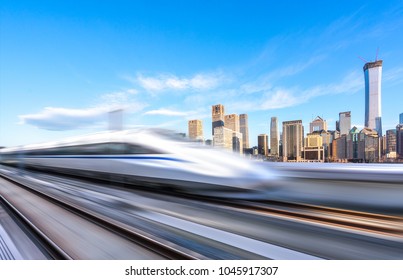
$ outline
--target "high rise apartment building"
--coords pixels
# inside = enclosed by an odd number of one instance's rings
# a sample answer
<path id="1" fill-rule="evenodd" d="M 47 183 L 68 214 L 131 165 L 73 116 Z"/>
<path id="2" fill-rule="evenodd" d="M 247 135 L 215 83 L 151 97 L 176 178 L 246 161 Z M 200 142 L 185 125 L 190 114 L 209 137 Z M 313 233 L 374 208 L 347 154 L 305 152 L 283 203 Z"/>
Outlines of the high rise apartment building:
<path id="1" fill-rule="evenodd" d="M 302 124 L 302 120 L 295 120 L 293 121 L 287 121 L 283 122 L 283 129 L 282 134 L 283 142 L 283 161 L 300 161 L 302 156 L 302 152 L 304 139 L 304 129 Z"/>
<path id="2" fill-rule="evenodd" d="M 310 133 L 311 133 L 315 131 L 327 130 L 327 125 L 326 121 L 321 118 L 322 117 L 317 116 L 310 124 Z"/>
<path id="3" fill-rule="evenodd" d="M 203 133 L 203 129 L 202 120 L 189 120 L 188 123 L 188 135 L 190 139 L 197 140 L 204 140 Z"/>
<path id="4" fill-rule="evenodd" d="M 239 117 L 239 121 L 240 133 L 242 133 L 243 147 L 241 148 L 245 149 L 248 149 L 249 147 L 249 134 L 248 119 L 248 115 L 246 114 L 240 114 Z"/>
<path id="5" fill-rule="evenodd" d="M 379 136 L 382 136 L 381 108 L 381 89 L 382 67 L 382 60 L 378 60 L 374 62 L 369 62 L 365 64 L 363 68 L 365 81 L 365 127 L 376 130 Z"/>
<path id="6" fill-rule="evenodd" d="M 340 133 L 340 135 L 347 135 L 351 129 L 351 111 L 346 111 L 348 112 L 340 112 L 339 114 L 338 129 Z"/>
<path id="7" fill-rule="evenodd" d="M 275 156 L 279 156 L 279 136 L 278 125 L 278 121 L 277 117 L 271 117 L 270 128 L 270 151 L 271 155 Z"/>

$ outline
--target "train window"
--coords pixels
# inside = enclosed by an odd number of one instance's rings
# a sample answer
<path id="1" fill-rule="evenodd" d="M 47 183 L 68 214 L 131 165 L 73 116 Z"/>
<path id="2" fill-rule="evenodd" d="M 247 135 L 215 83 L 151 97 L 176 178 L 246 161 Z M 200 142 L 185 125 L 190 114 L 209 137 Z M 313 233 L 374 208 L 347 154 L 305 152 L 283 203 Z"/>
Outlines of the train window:
<path id="1" fill-rule="evenodd" d="M 109 154 L 115 155 L 119 155 L 126 154 L 127 152 L 127 145 L 124 143 L 109 143 Z"/>
<path id="2" fill-rule="evenodd" d="M 47 149 L 41 149 L 26 151 L 26 156 L 53 156 L 76 155 L 112 155 L 135 154 L 160 154 L 160 152 L 151 148 L 133 144 L 114 142 L 110 143 L 104 143 L 88 144 L 71 146 L 55 147 Z"/>
<path id="3" fill-rule="evenodd" d="M 159 154 L 162 153 L 158 151 L 150 148 L 138 145 L 132 144 L 127 144 L 127 153 L 130 154 Z"/>

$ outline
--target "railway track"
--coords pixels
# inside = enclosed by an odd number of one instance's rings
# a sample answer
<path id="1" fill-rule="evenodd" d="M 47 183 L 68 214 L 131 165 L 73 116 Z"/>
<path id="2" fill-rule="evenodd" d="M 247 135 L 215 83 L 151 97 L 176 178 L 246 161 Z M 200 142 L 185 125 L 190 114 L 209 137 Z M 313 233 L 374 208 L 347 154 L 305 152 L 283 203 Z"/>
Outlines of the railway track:
<path id="1" fill-rule="evenodd" d="M 161 194 L 201 201 L 213 204 L 218 207 L 229 207 L 236 211 L 241 211 L 250 213 L 254 213 L 258 215 L 273 215 L 284 218 L 315 223 L 319 223 L 323 225 L 334 226 L 373 233 L 385 235 L 393 237 L 403 237 L 403 217 L 394 215 L 387 215 L 337 208 L 308 204 L 284 202 L 268 200 L 268 201 L 229 200 L 209 197 L 180 192 L 171 193 L 173 191 L 161 190 Z M 142 191 L 150 191 L 146 188 L 138 188 Z M 118 188 L 125 188 L 121 183 Z M 157 189 L 152 189 L 151 192 L 155 193 Z M 94 178 L 94 181 L 99 182 L 98 178 Z M 74 176 L 68 176 L 66 177 L 77 178 Z M 76 177 L 82 180 L 82 177 Z"/>
<path id="2" fill-rule="evenodd" d="M 139 231 L 127 226 L 124 224 L 101 215 L 95 212 L 73 204 L 61 199 L 25 185 L 1 173 L 0 177 L 25 190 L 48 201 L 54 205 L 56 205 L 109 231 L 158 254 L 167 259 L 180 259 L 184 260 L 189 259 L 196 259 L 192 254 L 185 249 L 181 250 L 177 248 L 172 247 L 161 241 L 148 237 L 146 233 Z M 14 207 L 11 203 L 7 203 L 9 209 L 19 217 L 37 236 L 55 259 L 73 259 L 59 247 L 39 229 L 35 226 L 34 222 L 30 221 Z"/>
<path id="3" fill-rule="evenodd" d="M 279 217 L 295 219 L 302 221 L 310 222 L 362 231 L 394 237 L 403 238 L 403 217 L 370 213 L 322 206 L 321 206 L 273 201 L 255 202 L 216 200 L 207 199 L 210 203 L 213 202 L 222 207 L 229 207 L 238 211 L 253 213 L 260 215 L 274 215 Z"/>
<path id="4" fill-rule="evenodd" d="M 7 213 L 18 225 L 28 236 L 36 245 L 40 251 L 44 252 L 44 253 L 49 259 L 62 260 L 69 260 L 72 258 L 62 250 L 59 246 L 50 239 L 37 227 L 15 207 L 6 199 L 0 194 L 0 205 Z M 2 245 L 6 248 L 7 243 Z"/>
<path id="5" fill-rule="evenodd" d="M 195 234 L 195 239 L 189 239 L 181 243 L 177 243 L 178 238 L 183 238 L 183 233 L 172 237 L 169 242 L 165 233 L 159 233 L 143 228 L 144 232 L 137 232 L 144 236 L 152 243 L 156 241 L 149 236 L 159 236 L 159 240 L 163 245 L 173 244 L 174 251 L 181 247 L 185 250 L 179 250 L 181 254 L 172 254 L 168 245 L 168 253 L 163 253 L 165 258 L 176 259 L 212 258 L 218 254 L 203 254 L 214 248 L 213 243 L 201 245 L 200 238 L 214 240 L 231 246 L 239 247 L 226 241 L 225 236 L 230 232 L 234 233 L 239 240 L 246 236 L 250 238 L 246 243 L 256 240 L 264 240 L 263 245 L 271 243 L 294 250 L 326 258 L 333 256 L 332 252 L 322 255 L 320 250 L 303 246 L 294 242 L 288 243 L 253 233 L 239 227 L 235 230 L 236 224 L 217 224 L 215 219 L 228 215 L 234 217 L 238 215 L 245 221 L 251 220 L 251 224 L 265 226 L 266 222 L 277 225 L 281 224 L 291 228 L 300 228 L 312 232 L 326 232 L 337 238 L 347 238 L 354 244 L 358 238 L 361 243 L 357 247 L 368 244 L 377 244 L 368 249 L 362 247 L 366 254 L 377 247 L 383 246 L 381 256 L 387 258 L 394 258 L 395 252 L 388 254 L 385 247 L 395 247 L 396 254 L 400 255 L 403 233 L 403 219 L 400 215 L 379 214 L 306 204 L 281 202 L 277 201 L 261 201 L 233 200 L 199 196 L 182 193 L 165 191 L 158 193 L 142 188 L 136 190 L 123 184 L 116 185 L 111 182 L 91 186 L 92 180 L 79 180 L 75 181 L 66 177 L 52 179 L 52 176 L 32 176 L 37 179 L 38 183 L 49 182 L 49 186 L 41 189 L 50 193 L 54 185 L 61 184 L 57 189 L 59 193 L 64 193 L 63 184 L 70 193 L 70 201 L 83 211 L 91 215 L 86 219 L 97 222 L 97 217 L 103 221 L 107 221 L 118 226 L 117 232 L 123 228 L 125 232 L 117 234 L 122 235 L 139 228 L 135 225 L 123 220 L 115 220 L 112 215 L 109 218 L 94 208 L 89 209 L 89 203 L 115 207 L 129 213 L 135 213 L 136 218 L 152 221 L 158 227 L 173 227 L 178 231 Z M 131 201 L 130 193 L 138 197 L 144 197 L 145 201 L 139 200 L 134 205 Z M 201 215 L 197 214 L 198 209 L 208 210 L 210 214 Z M 192 251 L 196 248 L 207 245 L 207 251 Z M 80 204 L 75 198 L 85 198 L 86 202 Z M 185 245 L 196 241 L 191 249 Z M 190 213 L 186 216 L 187 209 L 194 211 L 194 216 Z M 206 235 L 207 231 L 211 231 L 211 238 Z M 168 205 L 176 205 L 175 211 Z M 103 197 L 107 197 L 109 201 L 103 201 Z M 221 239 L 217 238 L 218 234 L 222 234 Z M 267 230 L 271 230 L 271 226 L 267 226 Z M 253 258 L 252 254 L 245 258 Z M 113 193 L 110 188 L 116 188 Z M 154 251 L 164 251 L 158 248 Z M 146 244 L 148 248 L 153 244 Z M 154 230 L 160 231 L 155 226 Z M 203 228 L 199 232 L 198 227 Z M 226 251 L 220 252 L 225 255 Z M 71 205 L 68 201 L 64 203 Z"/>

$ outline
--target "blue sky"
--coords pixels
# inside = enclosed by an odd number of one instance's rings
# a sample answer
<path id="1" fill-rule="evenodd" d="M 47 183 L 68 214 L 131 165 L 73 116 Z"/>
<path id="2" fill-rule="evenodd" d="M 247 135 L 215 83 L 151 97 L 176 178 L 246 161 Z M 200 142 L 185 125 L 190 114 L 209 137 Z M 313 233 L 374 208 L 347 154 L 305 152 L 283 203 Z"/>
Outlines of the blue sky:
<path id="1" fill-rule="evenodd" d="M 13 1 L 3 0 L 0 5 L 0 147 L 47 141 L 107 129 L 107 112 L 119 108 L 125 109 L 124 124 L 126 128 L 141 126 L 157 126 L 187 133 L 187 121 L 191 119 L 203 119 L 205 139 L 211 138 L 211 105 L 224 104 L 226 113 L 248 113 L 251 145 L 256 145 L 258 133 L 269 133 L 270 118 L 277 115 L 280 125 L 284 121 L 301 119 L 307 132 L 310 122 L 318 115 L 327 120 L 329 129 L 334 129 L 339 112 L 352 110 L 352 124 L 362 128 L 364 121 L 364 77 L 362 69 L 364 63 L 358 56 L 370 61 L 374 60 L 379 49 L 378 58 L 383 60 L 382 95 L 383 131 L 397 126 L 399 114 L 403 112 L 403 1 L 140 1 Z"/>

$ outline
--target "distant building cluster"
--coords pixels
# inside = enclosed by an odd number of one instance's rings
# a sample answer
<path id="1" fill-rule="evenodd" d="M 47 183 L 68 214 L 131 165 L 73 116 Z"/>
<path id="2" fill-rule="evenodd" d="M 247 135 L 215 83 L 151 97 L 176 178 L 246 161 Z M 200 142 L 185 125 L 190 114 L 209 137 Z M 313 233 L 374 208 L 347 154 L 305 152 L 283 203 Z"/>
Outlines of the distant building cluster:
<path id="1" fill-rule="evenodd" d="M 385 135 L 382 134 L 381 103 L 381 90 L 382 60 L 365 63 L 363 68 L 365 81 L 365 121 L 364 128 L 360 130 L 356 127 L 351 127 L 351 111 L 340 112 L 335 130 L 328 130 L 327 121 L 318 116 L 310 122 L 309 131 L 304 138 L 304 127 L 301 120 L 282 121 L 282 134 L 279 133 L 278 117 L 270 117 L 270 134 L 258 134 L 257 139 L 258 146 L 250 147 L 248 127 L 248 114 L 234 114 L 225 115 L 225 110 L 222 104 L 212 105 L 212 140 L 206 140 L 206 144 L 211 145 L 254 157 L 272 161 L 307 162 L 403 162 L 403 112 L 399 116 L 399 123 L 395 129 L 387 130 Z M 199 141 L 203 141 L 202 120 L 190 120 L 188 124 L 190 138 Z"/>

